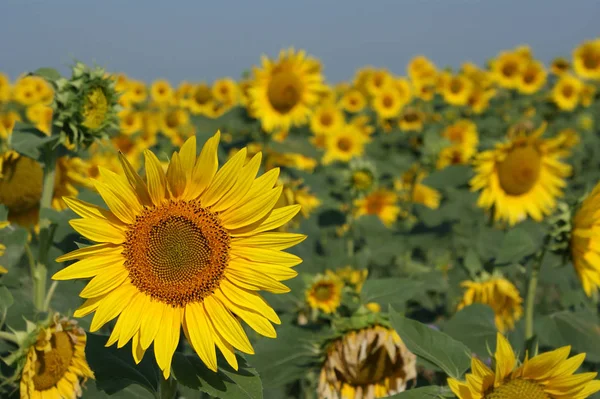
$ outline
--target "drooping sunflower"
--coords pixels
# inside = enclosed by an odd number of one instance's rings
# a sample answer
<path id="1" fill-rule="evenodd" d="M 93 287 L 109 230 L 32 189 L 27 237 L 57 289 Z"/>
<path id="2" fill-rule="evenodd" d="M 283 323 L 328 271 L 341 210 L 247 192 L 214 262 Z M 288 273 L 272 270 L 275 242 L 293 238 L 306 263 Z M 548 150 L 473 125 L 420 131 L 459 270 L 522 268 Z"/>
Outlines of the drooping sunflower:
<path id="1" fill-rule="evenodd" d="M 328 270 L 325 274 L 320 274 L 315 277 L 305 293 L 306 300 L 310 308 L 330 314 L 335 312 L 341 303 L 342 290 L 344 285 L 342 280 L 334 273 Z"/>
<path id="2" fill-rule="evenodd" d="M 378 217 L 384 225 L 391 228 L 402 212 L 399 206 L 397 205 L 398 197 L 396 193 L 392 191 L 384 189 L 378 189 L 360 199 L 354 200 L 355 214 L 356 218 L 366 215 L 374 215 Z"/>
<path id="3" fill-rule="evenodd" d="M 353 158 L 363 155 L 365 145 L 371 140 L 366 136 L 355 126 L 351 124 L 346 124 L 340 129 L 326 136 L 325 137 L 325 145 L 326 151 L 322 159 L 322 163 L 325 165 L 335 161 L 348 162 Z"/>
<path id="4" fill-rule="evenodd" d="M 575 72 L 584 79 L 600 80 L 600 39 L 596 39 L 591 41 L 587 41 L 583 43 L 573 51 L 573 64 Z"/>
<path id="5" fill-rule="evenodd" d="M 495 370 L 491 369 L 475 356 L 471 361 L 471 373 L 467 374 L 465 382 L 448 377 L 449 387 L 459 399 L 584 399 L 592 395 L 600 390 L 600 381 L 594 380 L 597 374 L 593 372 L 574 374 L 583 362 L 586 355 L 582 353 L 569 358 L 570 345 L 526 359 L 518 366 L 516 356 L 509 342 L 502 334 L 498 333 L 495 355 Z"/>
<path id="6" fill-rule="evenodd" d="M 476 281 L 465 281 L 460 284 L 465 290 L 462 299 L 458 306 L 458 310 L 475 303 L 479 303 L 489 305 L 493 310 L 495 314 L 495 323 L 498 330 L 503 333 L 513 329 L 515 324 L 523 315 L 522 299 L 518 290 L 513 283 L 501 276 L 492 276 L 486 275 Z"/>
<path id="7" fill-rule="evenodd" d="M 82 396 L 82 384 L 89 379 L 93 379 L 94 375 L 87 363 L 85 355 L 86 337 L 85 331 L 74 321 L 64 318 L 60 319 L 56 316 L 55 321 L 47 327 L 40 330 L 35 344 L 28 350 L 20 381 L 20 394 L 22 399 L 37 398 L 62 399 L 70 399 Z"/>
<path id="8" fill-rule="evenodd" d="M 586 295 L 590 297 L 598 291 L 600 287 L 600 254 L 598 250 L 600 243 L 600 235 L 598 234 L 597 227 L 600 223 L 599 215 L 600 205 L 600 183 L 593 190 L 584 200 L 574 216 L 572 224 L 570 247 L 572 261 L 578 276 L 581 282 Z"/>
<path id="9" fill-rule="evenodd" d="M 389 119 L 396 118 L 405 104 L 404 101 L 399 92 L 393 85 L 389 85 L 376 92 L 372 99 L 372 107 L 380 119 Z"/>
<path id="10" fill-rule="evenodd" d="M 455 75 L 450 78 L 446 83 L 443 88 L 442 94 L 445 100 L 448 104 L 455 105 L 459 106 L 467 104 L 470 96 L 473 91 L 474 87 L 472 81 L 465 76 L 461 75 Z"/>
<path id="11" fill-rule="evenodd" d="M 359 112 L 363 110 L 367 103 L 365 97 L 359 90 L 355 89 L 350 89 L 341 96 L 340 103 L 341 108 L 350 113 L 355 113 Z"/>
<path id="12" fill-rule="evenodd" d="M 552 99 L 554 102 L 561 110 L 570 111 L 574 110 L 580 102 L 580 95 L 584 84 L 577 78 L 569 74 L 565 74 L 561 76 L 552 89 Z"/>
<path id="13" fill-rule="evenodd" d="M 316 108 L 310 119 L 310 127 L 312 134 L 319 135 L 321 134 L 326 135 L 339 129 L 345 125 L 345 118 L 341 109 L 333 103 L 324 104 Z"/>
<path id="14" fill-rule="evenodd" d="M 318 399 L 353 399 L 357 398 L 370 399 L 381 398 L 405 391 L 409 382 L 416 379 L 417 375 L 416 364 L 416 356 L 410 352 L 395 331 L 379 325 L 375 325 L 359 330 L 349 331 L 329 344 L 326 349 L 326 358 L 320 372 L 318 391 Z"/>
<path id="15" fill-rule="evenodd" d="M 280 129 L 288 130 L 292 126 L 298 126 L 306 123 L 312 112 L 312 108 L 318 103 L 320 92 L 324 90 L 323 78 L 320 68 L 315 68 L 315 60 L 306 56 L 304 51 L 297 52 L 293 49 L 281 50 L 278 61 L 269 60 L 266 56 L 262 58 L 262 69 L 255 68 L 252 86 L 249 90 L 251 101 L 249 107 L 254 117 L 260 119 L 263 129 L 269 131 Z"/>
<path id="16" fill-rule="evenodd" d="M 544 66 L 540 61 L 532 61 L 524 65 L 517 84 L 517 88 L 521 93 L 528 94 L 532 94 L 537 92 L 545 85 L 547 76 Z"/>
<path id="17" fill-rule="evenodd" d="M 80 295 L 87 300 L 74 314 L 77 318 L 95 312 L 90 330 L 95 331 L 114 318 L 118 319 L 107 344 L 121 347 L 131 340 L 134 360 L 138 363 L 153 342 L 156 361 L 166 379 L 170 375 L 172 358 L 179 341 L 181 326 L 191 345 L 208 368 L 217 371 L 216 345 L 233 368 L 238 368 L 234 348 L 252 355 L 253 349 L 240 323 L 239 318 L 263 336 L 276 337 L 272 323 L 280 323 L 278 316 L 256 291 L 261 290 L 282 294 L 290 290 L 280 282 L 292 278 L 297 274 L 292 267 L 301 263 L 300 257 L 281 251 L 303 241 L 305 235 L 270 232 L 291 220 L 300 210 L 299 204 L 272 210 L 282 192 L 282 186 L 276 186 L 279 170 L 274 169 L 255 179 L 261 160 L 260 152 L 246 163 L 246 148 L 241 150 L 218 171 L 217 151 L 220 135 L 218 131 L 205 145 L 197 159 L 195 137 L 188 139 L 179 152 L 173 153 L 165 174 L 160 162 L 151 151 L 144 151 L 146 178 L 140 177 L 124 157 L 120 157 L 125 177 L 100 168 L 101 181 L 95 181 L 95 187 L 108 205 L 109 210 L 72 198 L 65 199 L 70 208 L 83 218 L 70 221 L 72 227 L 86 238 L 98 243 L 61 256 L 56 261 L 80 260 L 53 275 L 54 280 L 92 278 Z"/>
<path id="18" fill-rule="evenodd" d="M 511 227 L 528 216 L 537 221 L 541 221 L 545 215 L 550 214 L 556 205 L 556 198 L 562 196 L 562 190 L 566 183 L 564 179 L 571 174 L 571 166 L 562 160 L 569 155 L 571 149 L 578 141 L 578 136 L 571 131 L 565 131 L 550 139 L 541 138 L 547 124 L 543 124 L 540 128 L 530 133 L 523 129 L 517 129 L 509 132 L 507 143 L 497 143 L 495 149 L 482 152 L 477 155 L 474 162 L 476 175 L 470 182 L 472 192 L 482 190 L 477 205 L 485 209 L 493 208 L 494 220 L 508 222 Z"/>
<path id="19" fill-rule="evenodd" d="M 413 131 L 417 132 L 422 131 L 425 117 L 424 113 L 413 107 L 409 107 L 403 111 L 399 120 L 399 126 L 401 130 L 406 131 Z"/>

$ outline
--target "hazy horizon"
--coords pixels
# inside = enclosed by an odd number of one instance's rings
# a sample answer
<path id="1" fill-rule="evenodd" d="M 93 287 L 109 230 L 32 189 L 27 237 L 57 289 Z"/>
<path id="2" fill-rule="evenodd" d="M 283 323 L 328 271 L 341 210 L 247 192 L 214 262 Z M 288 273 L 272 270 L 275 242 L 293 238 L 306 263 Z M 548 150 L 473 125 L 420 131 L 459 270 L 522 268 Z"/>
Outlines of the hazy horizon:
<path id="1" fill-rule="evenodd" d="M 573 47 L 585 40 L 600 36 L 596 21 L 600 15 L 600 2 L 589 0 L 566 2 L 558 0 L 539 1 L 497 0 L 482 1 L 468 0 L 381 0 L 370 3 L 354 0 L 344 2 L 305 0 L 298 2 L 280 2 L 273 0 L 250 2 L 225 1 L 205 3 L 180 0 L 175 6 L 159 1 L 135 2 L 108 1 L 84 3 L 68 0 L 57 0 L 53 2 L 4 0 L 0 11 L 5 17 L 0 25 L 0 51 L 3 55 L 0 70 L 14 79 L 21 73 L 45 66 L 54 67 L 65 73 L 74 60 L 98 64 L 113 72 L 123 72 L 134 78 L 146 81 L 164 78 L 175 84 L 183 80 L 210 81 L 223 76 L 240 77 L 243 71 L 259 64 L 261 53 L 276 57 L 280 49 L 292 46 L 306 51 L 323 62 L 325 75 L 330 82 L 350 79 L 358 67 L 369 65 L 386 68 L 403 76 L 408 60 L 418 54 L 424 54 L 441 66 L 458 66 L 465 61 L 472 61 L 480 65 L 500 51 L 521 44 L 530 44 L 536 57 L 547 63 L 556 56 L 570 56 Z"/>

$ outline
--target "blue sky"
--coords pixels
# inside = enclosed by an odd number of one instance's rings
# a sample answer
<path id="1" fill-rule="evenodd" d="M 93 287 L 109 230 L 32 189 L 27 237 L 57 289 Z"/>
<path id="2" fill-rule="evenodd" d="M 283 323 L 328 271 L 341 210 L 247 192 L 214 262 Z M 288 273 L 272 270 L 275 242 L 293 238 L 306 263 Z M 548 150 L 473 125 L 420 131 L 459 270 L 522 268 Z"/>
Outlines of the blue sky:
<path id="1" fill-rule="evenodd" d="M 407 61 L 416 54 L 425 54 L 442 66 L 458 66 L 462 61 L 470 60 L 480 64 L 501 50 L 523 43 L 531 44 L 536 56 L 546 62 L 559 55 L 569 56 L 573 47 L 583 40 L 599 36 L 600 1 L 592 0 L 332 0 L 303 0 L 205 1 L 201 0 L 141 1 L 1 0 L 0 5 L 0 69 L 13 78 L 22 72 L 44 66 L 57 67 L 64 73 L 74 59 L 103 66 L 112 71 L 121 71 L 133 77 L 147 81 L 164 77 L 172 82 L 211 80 L 223 76 L 239 77 L 242 71 L 259 62 L 260 54 L 275 56 L 281 48 L 292 46 L 306 50 L 323 61 L 328 80 L 334 82 L 351 78 L 356 68 L 367 64 L 388 68 L 398 74 L 404 74 Z"/>

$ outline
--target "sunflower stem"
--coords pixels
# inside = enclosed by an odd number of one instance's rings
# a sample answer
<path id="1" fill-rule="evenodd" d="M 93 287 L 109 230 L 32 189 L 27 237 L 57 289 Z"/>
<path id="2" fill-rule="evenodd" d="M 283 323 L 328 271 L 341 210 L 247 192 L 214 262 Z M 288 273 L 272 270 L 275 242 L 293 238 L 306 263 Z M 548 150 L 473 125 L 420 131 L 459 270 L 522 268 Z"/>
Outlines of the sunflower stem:
<path id="1" fill-rule="evenodd" d="M 536 292 L 538 283 L 539 275 L 543 260 L 545 254 L 548 246 L 548 239 L 546 239 L 542 248 L 538 253 L 532 264 L 529 276 L 526 295 L 525 306 L 525 339 L 527 342 L 531 341 L 535 334 L 534 329 L 534 316 Z"/>
<path id="2" fill-rule="evenodd" d="M 177 382 L 171 375 L 168 379 L 160 378 L 159 395 L 159 399 L 174 399 L 177 391 Z"/>
<path id="3" fill-rule="evenodd" d="M 50 148 L 48 146 L 45 150 L 45 156 L 44 160 L 45 162 L 44 168 L 43 189 L 42 194 L 40 202 L 40 210 L 47 208 L 51 208 L 54 191 L 55 178 L 56 170 L 56 151 L 54 151 Z"/>
<path id="4" fill-rule="evenodd" d="M 50 307 L 50 303 L 58 284 L 58 281 L 54 280 L 51 285 L 46 295 L 43 305 L 43 311 L 48 311 L 49 307 Z"/>
<path id="5" fill-rule="evenodd" d="M 14 335 L 4 331 L 0 331 L 0 339 L 17 344 L 19 344 L 18 340 L 17 339 Z"/>

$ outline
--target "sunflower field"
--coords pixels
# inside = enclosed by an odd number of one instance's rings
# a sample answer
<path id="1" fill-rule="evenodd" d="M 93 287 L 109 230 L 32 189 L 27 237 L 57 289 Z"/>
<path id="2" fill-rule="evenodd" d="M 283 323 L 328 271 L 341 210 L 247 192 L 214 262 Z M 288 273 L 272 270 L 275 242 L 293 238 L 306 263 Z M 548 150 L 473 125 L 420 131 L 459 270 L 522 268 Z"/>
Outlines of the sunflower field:
<path id="1" fill-rule="evenodd" d="M 600 398 L 600 142 L 600 38 L 580 43 L 569 57 L 544 65 L 527 45 L 504 51 L 482 66 L 466 62 L 459 69 L 441 68 L 424 56 L 413 57 L 404 72 L 364 66 L 351 81 L 334 84 L 326 81 L 323 65 L 304 51 L 285 49 L 276 57 L 266 55 L 237 79 L 227 77 L 211 82 L 146 82 L 75 62 L 68 77 L 51 68 L 41 68 L 12 79 L 0 74 L 0 397 L 27 399 L 116 398 L 359 399 L 363 398 L 556 399 Z"/>

